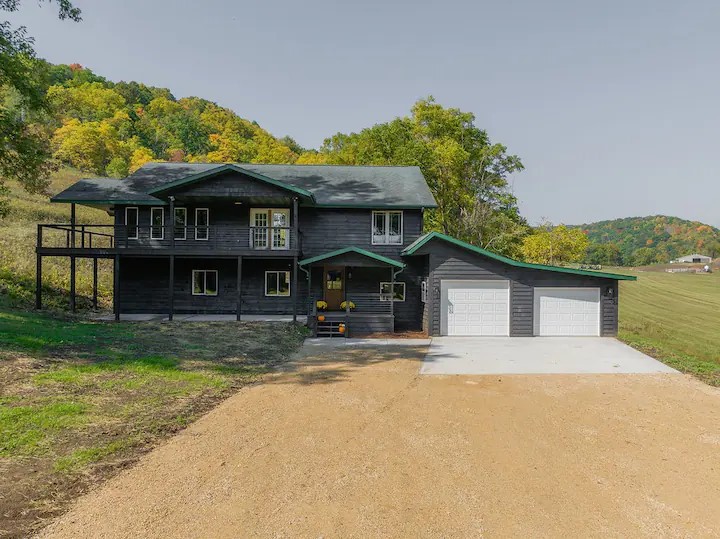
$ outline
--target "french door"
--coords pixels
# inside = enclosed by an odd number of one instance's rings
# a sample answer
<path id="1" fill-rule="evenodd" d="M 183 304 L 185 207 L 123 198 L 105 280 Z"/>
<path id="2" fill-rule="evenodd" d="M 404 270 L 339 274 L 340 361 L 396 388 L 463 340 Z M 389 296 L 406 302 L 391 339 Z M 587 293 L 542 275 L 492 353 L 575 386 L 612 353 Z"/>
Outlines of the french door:
<path id="1" fill-rule="evenodd" d="M 250 237 L 251 247 L 255 249 L 261 249 L 284 250 L 289 249 L 290 245 L 289 237 L 290 215 L 290 209 L 257 209 L 253 208 L 251 211 L 250 220 L 251 232 Z"/>

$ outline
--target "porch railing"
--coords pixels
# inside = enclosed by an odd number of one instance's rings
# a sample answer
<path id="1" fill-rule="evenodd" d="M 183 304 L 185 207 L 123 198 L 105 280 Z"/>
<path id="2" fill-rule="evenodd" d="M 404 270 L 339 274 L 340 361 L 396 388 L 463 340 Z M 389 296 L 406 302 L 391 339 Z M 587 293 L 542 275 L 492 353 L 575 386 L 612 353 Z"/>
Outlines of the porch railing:
<path id="1" fill-rule="evenodd" d="M 235 225 L 185 226 L 154 226 L 150 225 L 134 226 L 125 225 L 67 224 L 40 224 L 38 228 L 38 247 L 104 249 L 161 249 L 166 248 L 229 251 L 281 251 L 299 249 L 299 241 L 294 229 L 289 227 L 255 227 Z"/>

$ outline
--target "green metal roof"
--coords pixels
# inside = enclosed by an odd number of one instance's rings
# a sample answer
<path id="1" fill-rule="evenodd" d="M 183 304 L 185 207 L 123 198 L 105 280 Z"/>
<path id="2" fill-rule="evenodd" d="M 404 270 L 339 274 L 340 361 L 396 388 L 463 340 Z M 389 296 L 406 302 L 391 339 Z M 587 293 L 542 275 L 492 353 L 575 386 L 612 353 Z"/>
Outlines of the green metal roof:
<path id="1" fill-rule="evenodd" d="M 343 248 L 299 261 L 298 264 L 302 266 L 325 260 L 349 253 L 355 253 L 370 258 L 388 265 L 396 267 L 401 269 L 405 267 L 405 264 L 389 258 L 354 246 Z"/>
<path id="2" fill-rule="evenodd" d="M 227 172 L 236 172 L 250 176 L 258 180 L 291 192 L 301 195 L 314 201 L 314 195 L 306 190 L 274 179 L 245 168 L 232 164 L 225 164 L 173 181 L 149 190 L 148 193 L 152 195 L 170 190 L 177 187 L 188 185 L 201 181 L 209 177 L 215 176 Z"/>
<path id="3" fill-rule="evenodd" d="M 430 232 L 420 237 L 402 251 L 402 256 L 411 256 L 426 243 L 435 238 L 443 240 L 473 252 L 515 267 L 581 275 L 619 280 L 637 281 L 637 277 L 633 276 L 587 270 L 521 262 L 492 252 L 438 232 Z"/>

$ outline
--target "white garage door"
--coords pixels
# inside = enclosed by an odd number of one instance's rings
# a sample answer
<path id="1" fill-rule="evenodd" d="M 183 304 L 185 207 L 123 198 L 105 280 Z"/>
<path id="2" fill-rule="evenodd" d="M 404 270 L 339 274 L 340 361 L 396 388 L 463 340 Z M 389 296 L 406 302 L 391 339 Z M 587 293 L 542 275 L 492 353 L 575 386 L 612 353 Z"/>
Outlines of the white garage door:
<path id="1" fill-rule="evenodd" d="M 465 281 L 453 281 L 443 280 L 441 284 L 442 294 L 441 311 L 442 335 L 509 336 L 509 281 L 500 280 L 490 281 L 471 280 Z"/>
<path id="2" fill-rule="evenodd" d="M 534 334 L 542 336 L 600 336 L 600 288 L 535 288 L 534 295 Z"/>

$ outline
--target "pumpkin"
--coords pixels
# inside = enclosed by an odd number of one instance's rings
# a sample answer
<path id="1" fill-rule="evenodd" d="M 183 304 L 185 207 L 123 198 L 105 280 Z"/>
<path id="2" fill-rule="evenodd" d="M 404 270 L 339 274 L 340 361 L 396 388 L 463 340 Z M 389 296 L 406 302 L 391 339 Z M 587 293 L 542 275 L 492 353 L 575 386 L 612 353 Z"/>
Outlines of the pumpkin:
<path id="1" fill-rule="evenodd" d="M 322 322 L 325 321 L 325 317 L 324 315 L 320 315 L 317 317 L 318 321 Z"/>
<path id="2" fill-rule="evenodd" d="M 344 324 L 340 324 L 338 328 L 339 333 L 344 334 L 346 329 Z"/>

